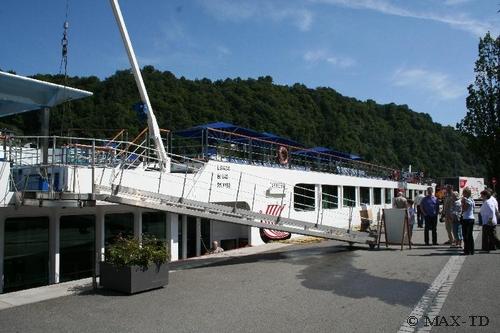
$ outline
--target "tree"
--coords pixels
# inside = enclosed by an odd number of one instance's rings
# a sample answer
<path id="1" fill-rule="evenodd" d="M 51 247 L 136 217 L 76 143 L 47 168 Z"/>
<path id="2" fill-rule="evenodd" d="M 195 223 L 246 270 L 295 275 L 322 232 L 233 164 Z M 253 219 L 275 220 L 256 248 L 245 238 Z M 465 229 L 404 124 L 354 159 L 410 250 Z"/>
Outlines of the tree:
<path id="1" fill-rule="evenodd" d="M 484 38 L 480 38 L 479 45 L 479 54 L 475 66 L 476 77 L 474 83 L 468 86 L 469 95 L 466 100 L 466 104 L 468 111 L 463 120 L 458 124 L 458 128 L 462 131 L 474 137 L 475 147 L 481 154 L 485 158 L 485 162 L 490 176 L 495 176 L 499 179 L 500 169 L 500 36 L 494 39 L 488 31 Z"/>

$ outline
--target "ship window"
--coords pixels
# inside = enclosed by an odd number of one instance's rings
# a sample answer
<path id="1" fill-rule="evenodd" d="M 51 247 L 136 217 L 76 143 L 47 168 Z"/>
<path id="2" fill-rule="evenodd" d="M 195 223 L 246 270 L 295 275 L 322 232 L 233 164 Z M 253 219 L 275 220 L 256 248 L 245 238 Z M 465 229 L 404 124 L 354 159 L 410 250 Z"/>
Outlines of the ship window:
<path id="1" fill-rule="evenodd" d="M 95 238 L 95 215 L 72 215 L 70 216 L 61 216 L 60 221 L 60 282 L 68 281 L 91 276 L 93 271 L 93 263 L 95 252 L 94 240 Z"/>
<path id="2" fill-rule="evenodd" d="M 338 208 L 338 188 L 337 186 L 327 185 L 322 185 L 322 208 L 325 209 L 334 209 Z"/>
<path id="3" fill-rule="evenodd" d="M 315 184 L 297 184 L 294 188 L 294 209 L 297 211 L 315 211 Z"/>
<path id="4" fill-rule="evenodd" d="M 4 246 L 4 260 L 3 291 L 7 292 L 47 285 L 49 282 L 49 217 L 22 217 L 20 218 L 6 218 L 5 223 L 4 244 L 0 244 L 0 246 Z"/>
<path id="5" fill-rule="evenodd" d="M 370 188 L 364 187 L 360 187 L 360 201 L 362 204 L 366 204 L 369 205 L 371 201 L 370 196 Z"/>
<path id="6" fill-rule="evenodd" d="M 392 196 L 392 192 L 393 190 L 389 188 L 386 188 L 385 191 L 385 203 L 387 204 L 391 204 L 393 195 Z"/>
<path id="7" fill-rule="evenodd" d="M 344 186 L 343 189 L 343 206 L 348 207 L 352 207 L 356 206 L 356 191 L 355 187 L 351 186 Z"/>
<path id="8" fill-rule="evenodd" d="M 373 190 L 374 200 L 373 204 L 375 205 L 379 205 L 382 204 L 382 189 L 380 188 L 374 188 Z"/>
<path id="9" fill-rule="evenodd" d="M 146 212 L 142 214 L 142 233 L 147 236 L 148 235 L 153 236 L 162 241 L 166 241 L 166 216 L 164 212 Z"/>
<path id="10" fill-rule="evenodd" d="M 115 213 L 111 214 L 105 214 L 105 248 L 114 243 L 118 237 L 134 237 L 134 217 L 132 213 Z"/>

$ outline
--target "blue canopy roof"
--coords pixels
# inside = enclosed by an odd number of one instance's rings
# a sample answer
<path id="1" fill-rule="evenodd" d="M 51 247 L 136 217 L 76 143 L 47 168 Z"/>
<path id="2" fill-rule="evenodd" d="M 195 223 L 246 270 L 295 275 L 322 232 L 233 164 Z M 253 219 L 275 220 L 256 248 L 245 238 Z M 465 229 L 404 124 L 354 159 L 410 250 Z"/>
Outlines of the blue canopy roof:
<path id="1" fill-rule="evenodd" d="M 268 146 L 270 142 L 296 147 L 305 147 L 305 145 L 290 139 L 285 138 L 268 132 L 259 132 L 232 124 L 224 122 L 214 122 L 193 127 L 188 129 L 175 132 L 176 135 L 188 138 L 201 138 L 205 130 L 210 129 L 223 130 L 226 133 L 221 133 L 214 131 L 210 133 L 208 140 L 225 139 L 235 142 L 248 142 L 252 139 L 259 139 L 264 141 L 256 141 L 252 142 L 253 145 Z M 323 159 L 328 155 L 354 160 L 363 160 L 360 156 L 353 154 L 338 151 L 324 147 L 315 147 L 313 148 L 294 151 L 291 153 L 293 154 Z M 235 136 L 231 136 L 231 134 L 238 134 Z"/>
<path id="2" fill-rule="evenodd" d="M 216 129 L 233 134 L 237 134 L 249 138 L 237 137 L 232 137 L 231 139 L 238 142 L 247 141 L 251 138 L 254 139 L 259 139 L 285 145 L 292 146 L 304 147 L 304 145 L 293 140 L 285 138 L 269 132 L 259 132 L 232 124 L 224 122 L 214 122 L 196 126 L 188 129 L 175 132 L 176 135 L 179 135 L 184 137 L 193 138 L 201 137 L 205 129 Z M 224 136 L 224 133 L 210 133 L 210 136 L 220 138 Z"/>
<path id="3" fill-rule="evenodd" d="M 214 123 L 209 123 L 201 125 L 196 126 L 188 129 L 175 132 L 175 134 L 185 137 L 192 138 L 201 137 L 204 130 L 209 129 L 218 129 L 227 132 L 247 136 L 253 137 L 257 137 L 261 134 L 259 132 L 248 129 L 228 123 L 222 122 L 212 122 Z"/>
<path id="4" fill-rule="evenodd" d="M 362 160 L 362 158 L 358 155 L 353 154 L 344 152 L 337 151 L 326 147 L 313 147 L 313 148 L 297 151 L 292 152 L 292 154 L 307 156 L 320 158 L 324 158 L 327 157 L 323 155 L 329 155 L 331 156 L 344 158 L 354 160 Z"/>
<path id="5" fill-rule="evenodd" d="M 0 71 L 0 117 L 6 116 L 29 111 L 41 109 L 47 107 L 52 107 L 70 100 L 74 100 L 93 95 L 87 91 L 77 89 L 34 79 L 16 75 Z"/>
<path id="6" fill-rule="evenodd" d="M 266 132 L 262 132 L 261 134 L 263 139 L 285 145 L 299 147 L 304 147 L 304 145 L 296 141 L 278 136 L 272 133 Z"/>

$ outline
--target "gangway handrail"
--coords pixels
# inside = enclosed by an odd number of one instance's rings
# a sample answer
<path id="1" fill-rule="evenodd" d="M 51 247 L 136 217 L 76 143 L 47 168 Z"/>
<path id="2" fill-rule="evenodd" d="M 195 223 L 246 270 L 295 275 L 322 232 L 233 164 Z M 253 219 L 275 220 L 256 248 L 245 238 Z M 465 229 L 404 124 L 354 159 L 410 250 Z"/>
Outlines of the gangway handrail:
<path id="1" fill-rule="evenodd" d="M 105 186 L 95 184 L 96 193 L 95 196 L 97 200 L 140 207 L 210 218 L 226 222 L 262 228 L 271 228 L 277 230 L 290 232 L 298 234 L 308 235 L 337 240 L 352 243 L 357 243 L 368 244 L 371 246 L 375 244 L 375 236 L 364 232 L 358 232 L 335 227 L 278 216 L 259 213 L 244 209 L 231 207 L 214 203 L 209 203 L 141 190 L 119 185 Z"/>

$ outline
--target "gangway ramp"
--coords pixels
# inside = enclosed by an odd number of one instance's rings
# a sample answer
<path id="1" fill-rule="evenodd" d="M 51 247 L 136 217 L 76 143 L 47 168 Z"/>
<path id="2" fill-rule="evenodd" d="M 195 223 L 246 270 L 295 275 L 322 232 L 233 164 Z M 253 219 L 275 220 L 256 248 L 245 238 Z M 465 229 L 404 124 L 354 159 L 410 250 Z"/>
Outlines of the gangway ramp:
<path id="1" fill-rule="evenodd" d="M 180 214 L 184 214 L 208 219 L 254 227 L 271 229 L 293 233 L 347 242 L 351 244 L 367 244 L 373 247 L 376 242 L 376 236 L 365 232 L 360 232 L 293 219 L 280 216 L 269 215 L 255 212 L 245 209 L 218 204 L 198 201 L 126 187 L 118 185 L 106 186 L 95 184 L 95 199 L 101 201 L 163 211 Z"/>

